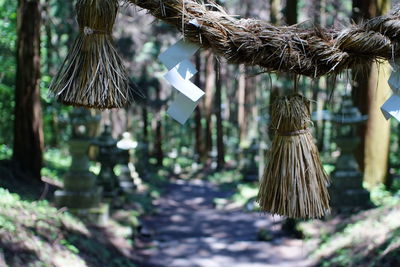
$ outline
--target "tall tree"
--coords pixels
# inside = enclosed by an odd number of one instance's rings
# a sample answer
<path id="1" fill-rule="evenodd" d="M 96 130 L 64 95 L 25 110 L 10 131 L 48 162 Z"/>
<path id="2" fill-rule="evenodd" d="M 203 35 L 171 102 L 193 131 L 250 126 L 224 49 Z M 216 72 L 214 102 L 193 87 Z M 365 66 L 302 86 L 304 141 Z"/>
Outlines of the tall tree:
<path id="1" fill-rule="evenodd" d="M 270 0 L 270 22 L 273 24 L 279 24 L 280 4 L 281 6 L 280 0 Z"/>
<path id="2" fill-rule="evenodd" d="M 255 90 L 253 82 L 253 79 L 249 77 L 250 73 L 247 67 L 243 64 L 239 66 L 238 94 L 238 113 L 239 133 L 240 147 L 247 145 L 248 141 L 249 124 L 251 119 L 249 111 L 251 110 L 249 101 L 252 101 L 252 97 L 254 94 Z M 241 5 L 244 9 L 244 17 L 250 17 L 252 12 L 253 6 L 253 1 L 247 0 Z"/>
<path id="3" fill-rule="evenodd" d="M 298 19 L 298 11 L 297 7 L 298 3 L 298 0 L 286 0 L 286 5 L 284 10 L 285 20 L 286 24 L 291 25 L 296 24 Z"/>
<path id="4" fill-rule="evenodd" d="M 215 60 L 215 70 L 216 74 L 215 89 L 215 111 L 216 121 L 217 141 L 216 139 L 217 145 L 217 169 L 221 169 L 225 166 L 225 162 L 224 141 L 223 140 L 224 136 L 222 120 L 222 107 L 221 109 L 222 101 L 222 95 L 221 90 L 222 86 L 221 81 L 221 65 L 219 61 L 220 60 Z"/>
<path id="5" fill-rule="evenodd" d="M 210 52 L 206 52 L 205 69 L 205 90 L 204 107 L 206 123 L 205 128 L 205 148 L 204 152 L 207 153 L 211 152 L 213 144 L 212 141 L 212 125 L 213 103 L 213 99 L 215 80 L 214 59 L 214 55 Z"/>
<path id="6" fill-rule="evenodd" d="M 206 160 L 206 156 L 204 152 L 204 142 L 202 130 L 203 130 L 202 123 L 202 114 L 201 105 L 196 106 L 195 115 L 195 150 L 198 157 L 198 162 L 203 162 Z M 201 83 L 201 72 L 200 70 L 199 72 L 195 77 L 195 84 L 201 88 L 203 88 L 202 84 Z M 199 52 L 196 56 L 196 69 L 201 70 L 201 55 Z"/>
<path id="7" fill-rule="evenodd" d="M 281 3 L 281 0 L 270 0 L 270 20 L 272 24 L 274 24 L 278 25 L 279 23 L 279 16 L 280 12 L 279 11 Z M 272 85 L 272 87 L 270 91 L 269 102 L 269 114 L 273 113 L 272 112 L 272 105 L 276 99 L 280 97 L 281 92 L 281 88 L 280 87 L 276 85 Z M 272 139 L 273 131 L 270 127 L 269 132 L 269 134 L 268 132 L 270 139 Z"/>
<path id="8" fill-rule="evenodd" d="M 369 66 L 365 66 L 365 70 L 356 72 L 354 76 L 353 97 L 354 102 L 363 114 L 368 114 L 369 118 L 365 126 L 360 132 L 362 143 L 358 152 L 359 163 L 364 172 L 364 180 L 371 186 L 381 183 L 385 183 L 386 179 L 389 149 L 390 129 L 390 125 L 384 118 L 380 111 L 380 107 L 384 102 L 390 93 L 390 89 L 387 83 L 388 77 L 386 76 L 390 73 L 388 63 L 378 65 L 374 63 Z M 353 0 L 353 19 L 357 22 L 384 14 L 390 9 L 390 1 L 384 0 Z"/>
<path id="9" fill-rule="evenodd" d="M 243 65 L 239 65 L 239 69 L 238 87 L 237 91 L 238 97 L 238 116 L 239 132 L 239 136 L 240 144 L 242 145 L 245 140 L 247 133 L 247 126 L 246 105 L 246 67 Z"/>
<path id="10" fill-rule="evenodd" d="M 157 166 L 162 167 L 163 165 L 164 152 L 163 151 L 163 144 L 162 137 L 163 139 L 162 124 L 162 110 L 163 108 L 161 98 L 161 90 L 160 86 L 156 86 L 155 99 L 157 104 L 157 110 L 155 116 L 155 120 L 153 120 L 153 130 L 155 134 L 154 139 L 154 145 L 153 149 L 154 149 L 153 153 L 155 157 L 157 160 Z"/>
<path id="11" fill-rule="evenodd" d="M 39 81 L 40 83 L 40 35 L 41 19 L 40 0 L 18 0 L 18 18 L 17 33 L 18 37 L 17 44 L 17 67 L 15 97 L 15 110 L 13 159 L 19 169 L 28 175 L 36 179 L 40 179 L 41 175 L 43 147 L 43 129 Z"/>

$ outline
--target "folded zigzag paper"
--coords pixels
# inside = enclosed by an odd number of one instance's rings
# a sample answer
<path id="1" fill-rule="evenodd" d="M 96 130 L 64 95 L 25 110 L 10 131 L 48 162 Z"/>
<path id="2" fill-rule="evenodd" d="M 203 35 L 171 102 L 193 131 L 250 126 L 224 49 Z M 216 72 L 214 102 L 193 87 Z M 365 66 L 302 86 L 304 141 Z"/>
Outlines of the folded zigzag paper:
<path id="1" fill-rule="evenodd" d="M 400 121 L 400 98 L 398 94 L 400 93 L 400 63 L 398 59 L 396 60 L 391 62 L 392 70 L 391 76 L 390 77 L 388 81 L 389 86 L 390 86 L 394 93 L 384 104 L 381 108 L 381 110 L 386 120 L 388 120 L 392 117 Z"/>
<path id="2" fill-rule="evenodd" d="M 160 61 L 167 67 L 169 71 L 164 77 L 177 91 L 174 101 L 171 104 L 167 111 L 168 114 L 177 121 L 182 124 L 186 123 L 186 122 L 198 104 L 200 100 L 204 95 L 204 92 L 189 80 L 197 73 L 196 68 L 188 59 L 195 54 L 200 47 L 185 40 L 180 40 L 159 56 Z"/>

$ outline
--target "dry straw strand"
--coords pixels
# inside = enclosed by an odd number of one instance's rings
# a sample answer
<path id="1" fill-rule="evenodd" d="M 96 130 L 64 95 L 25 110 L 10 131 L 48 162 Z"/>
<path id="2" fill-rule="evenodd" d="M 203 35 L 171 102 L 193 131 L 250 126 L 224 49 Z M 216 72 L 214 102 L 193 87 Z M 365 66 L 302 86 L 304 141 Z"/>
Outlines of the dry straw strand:
<path id="1" fill-rule="evenodd" d="M 302 96 L 296 94 L 288 97 L 283 97 L 279 99 L 273 104 L 271 118 L 271 124 L 276 133 L 273 140 L 270 153 L 269 161 L 262 178 L 258 198 L 261 210 L 275 214 L 286 216 L 293 218 L 318 218 L 322 217 L 330 210 L 329 205 L 329 195 L 327 189 L 329 182 L 328 176 L 324 170 L 320 160 L 318 150 L 314 143 L 309 128 L 311 124 L 310 111 L 310 101 Z"/>
<path id="2" fill-rule="evenodd" d="M 78 24 L 80 28 L 80 32 L 69 52 L 60 70 L 52 82 L 50 89 L 50 93 L 60 102 L 71 105 L 102 109 L 121 108 L 129 105 L 133 100 L 133 89 L 130 85 L 128 75 L 122 61 L 114 47 L 111 35 L 118 10 L 119 5 L 117 0 L 78 0 L 76 6 Z"/>
<path id="3" fill-rule="evenodd" d="M 176 27 L 184 33 L 185 38 L 206 48 L 212 49 L 215 53 L 228 59 L 230 63 L 262 66 L 266 71 L 286 72 L 316 77 L 328 74 L 336 74 L 351 68 L 361 68 L 372 61 L 376 61 L 393 59 L 399 53 L 400 21 L 400 9 L 396 9 L 390 15 L 378 17 L 364 22 L 358 25 L 354 25 L 341 29 L 327 29 L 315 27 L 307 29 L 300 25 L 276 27 L 264 21 L 253 19 L 238 19 L 228 15 L 221 7 L 215 4 L 210 5 L 194 0 L 124 0 L 146 9 L 154 16 Z M 200 28 L 189 22 L 195 18 L 200 25 Z"/>

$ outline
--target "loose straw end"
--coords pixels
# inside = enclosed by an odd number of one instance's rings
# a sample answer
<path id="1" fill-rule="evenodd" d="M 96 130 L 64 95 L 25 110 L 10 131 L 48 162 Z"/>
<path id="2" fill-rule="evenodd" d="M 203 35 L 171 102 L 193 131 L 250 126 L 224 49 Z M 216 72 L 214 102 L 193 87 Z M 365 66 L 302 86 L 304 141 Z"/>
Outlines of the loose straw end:
<path id="1" fill-rule="evenodd" d="M 81 31 L 69 52 L 60 70 L 49 88 L 50 94 L 63 104 L 89 108 L 102 109 L 120 108 L 128 106 L 133 102 L 134 91 L 131 87 L 127 72 L 121 59 L 114 48 L 111 34 L 118 10 L 118 0 L 78 0 L 76 7 L 78 21 Z"/>
<path id="2" fill-rule="evenodd" d="M 264 172 L 258 196 L 258 200 L 261 210 L 291 218 L 321 218 L 330 212 L 329 201 L 329 196 L 327 188 L 329 181 L 328 176 L 324 170 L 320 160 L 318 150 L 313 141 L 313 137 L 308 129 L 311 125 L 310 110 L 310 101 L 299 95 L 295 95 L 278 99 L 273 105 L 271 117 L 272 121 L 272 126 L 276 131 L 273 141 L 270 153 L 270 160 Z"/>

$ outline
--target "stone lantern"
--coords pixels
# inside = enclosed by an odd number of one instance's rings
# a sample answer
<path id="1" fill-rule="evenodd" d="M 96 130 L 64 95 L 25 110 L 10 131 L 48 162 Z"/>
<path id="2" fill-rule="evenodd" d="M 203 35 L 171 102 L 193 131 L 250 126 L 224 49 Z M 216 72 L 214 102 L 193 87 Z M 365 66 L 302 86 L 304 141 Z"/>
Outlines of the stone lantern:
<path id="1" fill-rule="evenodd" d="M 119 185 L 121 189 L 124 193 L 133 193 L 135 189 L 134 179 L 139 177 L 131 160 L 131 154 L 135 151 L 133 151 L 138 145 L 138 143 L 132 140 L 131 134 L 128 132 L 124 132 L 121 140 L 117 144 L 119 158 L 118 156 L 118 163 L 121 169 L 121 172 L 119 176 Z"/>
<path id="2" fill-rule="evenodd" d="M 336 136 L 334 139 L 341 152 L 336 164 L 335 169 L 331 175 L 332 183 L 330 187 L 331 201 L 332 206 L 339 210 L 350 210 L 354 208 L 365 208 L 371 205 L 370 203 L 369 192 L 363 188 L 363 175 L 360 170 L 357 162 L 354 156 L 354 152 L 361 140 L 357 135 L 357 127 L 363 123 L 368 119 L 368 115 L 362 115 L 357 108 L 353 106 L 351 98 L 346 95 L 343 99 L 341 107 L 339 111 L 331 117 L 332 123 L 337 125 L 336 130 Z"/>
<path id="3" fill-rule="evenodd" d="M 72 137 L 69 143 L 69 148 L 72 160 L 71 166 L 64 177 L 64 188 L 55 192 L 55 202 L 58 207 L 66 207 L 76 214 L 86 214 L 89 209 L 98 206 L 100 202 L 101 192 L 101 188 L 96 186 L 96 176 L 89 171 L 89 164 L 88 151 L 90 144 L 89 132 L 92 125 L 98 122 L 98 117 L 92 117 L 88 109 L 80 108 L 75 108 L 70 116 L 72 128 Z"/>
<path id="4" fill-rule="evenodd" d="M 92 145 L 97 146 L 98 152 L 96 159 L 101 165 L 100 172 L 98 176 L 98 184 L 103 187 L 103 195 L 106 197 L 112 197 L 118 194 L 119 186 L 117 177 L 114 172 L 114 168 L 117 163 L 118 152 L 116 146 L 117 142 L 112 136 L 111 132 L 111 128 L 109 125 L 105 125 L 104 130 L 101 135 L 92 142 Z"/>

